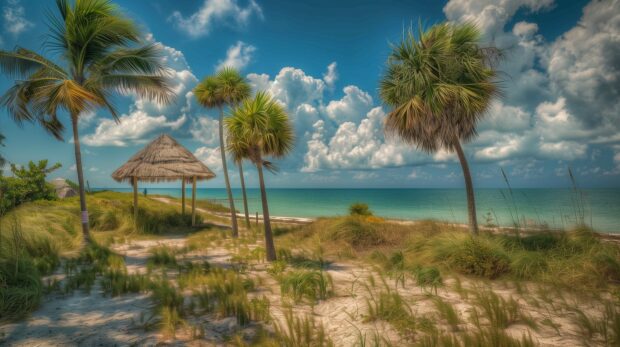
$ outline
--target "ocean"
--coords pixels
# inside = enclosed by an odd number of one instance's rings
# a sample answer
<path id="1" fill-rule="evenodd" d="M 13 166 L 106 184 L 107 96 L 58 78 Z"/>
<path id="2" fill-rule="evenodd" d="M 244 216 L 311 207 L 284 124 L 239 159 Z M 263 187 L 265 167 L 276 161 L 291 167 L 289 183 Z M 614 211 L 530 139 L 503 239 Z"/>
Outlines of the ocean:
<path id="1" fill-rule="evenodd" d="M 457 223 L 467 223 L 466 197 L 464 189 L 267 189 L 270 212 L 275 216 L 302 217 L 313 217 L 346 215 L 351 204 L 357 202 L 367 203 L 374 214 L 381 217 L 413 220 L 420 219 L 433 219 Z M 489 223 L 505 226 L 513 226 L 517 220 L 520 225 L 539 225 L 544 223 L 553 228 L 569 228 L 582 218 L 589 225 L 600 232 L 620 233 L 620 189 L 583 189 L 576 192 L 570 189 L 513 189 L 512 193 L 506 189 L 476 189 L 476 201 L 479 223 L 483 225 Z M 197 188 L 197 198 L 215 201 L 227 205 L 225 188 Z M 247 189 L 249 209 L 252 216 L 257 212 L 261 213 L 260 193 L 259 189 Z M 182 190 L 174 188 L 148 188 L 148 193 L 180 197 Z M 243 211 L 241 189 L 233 189 L 237 210 Z M 111 190 L 129 192 L 131 188 L 111 189 Z M 186 196 L 191 199 L 191 189 L 188 187 Z"/>

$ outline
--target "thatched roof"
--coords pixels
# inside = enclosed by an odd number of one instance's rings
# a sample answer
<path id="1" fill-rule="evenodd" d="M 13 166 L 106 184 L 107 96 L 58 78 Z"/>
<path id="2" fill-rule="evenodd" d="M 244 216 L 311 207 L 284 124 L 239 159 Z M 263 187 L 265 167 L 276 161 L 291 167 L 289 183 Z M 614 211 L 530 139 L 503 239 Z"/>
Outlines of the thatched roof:
<path id="1" fill-rule="evenodd" d="M 53 185 L 58 198 L 65 198 L 75 196 L 77 195 L 77 193 L 66 180 L 67 179 L 62 178 L 58 178 L 50 182 Z"/>
<path id="2" fill-rule="evenodd" d="M 162 134 L 156 139 L 132 157 L 112 174 L 112 178 L 119 182 L 124 181 L 131 181 L 133 177 L 137 177 L 139 181 L 157 182 L 166 181 L 180 180 L 184 178 L 189 182 L 193 176 L 200 180 L 207 180 L 215 177 L 215 174 L 205 165 L 201 162 L 188 150 L 167 134 Z"/>

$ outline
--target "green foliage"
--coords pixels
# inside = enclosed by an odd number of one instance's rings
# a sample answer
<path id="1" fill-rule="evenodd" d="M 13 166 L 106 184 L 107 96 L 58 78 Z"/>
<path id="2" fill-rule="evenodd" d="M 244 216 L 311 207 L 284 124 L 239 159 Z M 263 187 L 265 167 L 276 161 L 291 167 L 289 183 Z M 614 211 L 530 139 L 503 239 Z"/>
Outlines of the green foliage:
<path id="1" fill-rule="evenodd" d="M 46 182 L 46 176 L 61 167 L 59 163 L 47 168 L 48 160 L 42 160 L 37 163 L 30 161 L 27 166 L 17 166 L 11 163 L 11 171 L 14 177 L 5 177 L 0 174 L 0 215 L 12 208 L 25 202 L 43 199 L 44 200 L 52 200 L 56 199 L 55 191 L 53 186 Z"/>
<path id="2" fill-rule="evenodd" d="M 319 300 L 325 300 L 333 293 L 333 283 L 331 277 L 326 272 L 315 270 L 295 270 L 282 274 L 279 279 L 282 294 L 289 295 L 295 302 L 299 302 L 305 298 L 310 302 L 314 303 Z"/>
<path id="3" fill-rule="evenodd" d="M 332 347 L 336 345 L 329 339 L 322 324 L 317 324 L 311 316 L 305 316 L 299 317 L 294 315 L 292 310 L 288 309 L 285 313 L 285 325 L 276 324 L 275 329 L 275 337 L 274 346 L 289 347 L 311 346 L 314 347 Z"/>
<path id="4" fill-rule="evenodd" d="M 426 288 L 430 287 L 433 292 L 437 293 L 437 287 L 442 286 L 443 282 L 439 269 L 435 267 L 431 266 L 432 267 L 420 267 L 416 269 L 414 273 L 416 280 L 417 285 L 421 287 Z"/>
<path id="5" fill-rule="evenodd" d="M 448 302 L 441 299 L 442 298 L 438 296 L 432 299 L 435 306 L 440 314 L 447 322 L 450 326 L 453 332 L 459 330 L 459 325 L 461 321 L 456 311 L 452 305 Z"/>
<path id="6" fill-rule="evenodd" d="M 398 292 L 392 291 L 386 286 L 385 290 L 377 294 L 373 293 L 367 301 L 368 312 L 366 317 L 366 321 L 382 320 L 390 323 L 402 334 L 408 337 L 414 337 L 416 330 L 416 320 L 410 307 Z"/>
<path id="7" fill-rule="evenodd" d="M 329 236 L 332 240 L 342 240 L 355 247 L 365 247 L 382 244 L 384 240 L 383 236 L 379 233 L 373 224 L 365 221 L 363 217 L 355 216 L 351 216 L 338 220 L 339 221 L 330 227 Z"/>
<path id="8" fill-rule="evenodd" d="M 438 241 L 435 250 L 435 259 L 439 261 L 445 261 L 452 268 L 462 273 L 474 275 L 493 279 L 503 274 L 510 272 L 510 259 L 504 250 L 496 243 L 489 239 L 481 237 L 469 237 L 465 238 L 445 239 Z"/>
<path id="9" fill-rule="evenodd" d="M 108 293 L 113 297 L 128 293 L 139 293 L 147 291 L 150 288 L 151 282 L 148 276 L 137 274 L 131 275 L 127 273 L 126 269 L 111 269 L 104 272 L 100 282 L 104 293 Z"/>
<path id="10" fill-rule="evenodd" d="M 372 216 L 373 214 L 369 209 L 369 208 L 368 204 L 364 203 L 355 203 L 349 206 L 349 214 L 352 216 Z"/>
<path id="11" fill-rule="evenodd" d="M 507 328 L 511 325 L 517 323 L 523 323 L 535 329 L 536 325 L 531 317 L 524 315 L 521 310 L 518 303 L 511 296 L 509 299 L 505 299 L 496 294 L 491 290 L 478 290 L 475 294 L 475 302 L 482 310 L 482 315 L 488 321 L 492 328 L 503 329 Z M 473 320 L 476 322 L 479 318 L 477 309 L 473 309 L 472 314 Z"/>
<path id="12" fill-rule="evenodd" d="M 269 320 L 269 302 L 267 298 L 248 298 L 248 292 L 254 289 L 254 282 L 246 278 L 231 270 L 225 270 L 213 267 L 203 279 L 202 285 L 200 290 L 194 291 L 193 295 L 193 299 L 205 313 L 215 313 L 222 317 L 227 317 L 232 316 L 236 318 L 238 324 L 243 326 L 253 321 L 264 321 Z"/>
<path id="13" fill-rule="evenodd" d="M 150 249 L 150 255 L 147 260 L 147 265 L 152 266 L 157 266 L 174 267 L 177 265 L 176 256 L 176 251 L 166 246 L 158 246 Z"/>
<path id="14" fill-rule="evenodd" d="M 380 97 L 391 109 L 386 119 L 385 126 L 387 132 L 397 135 L 407 143 L 415 144 L 424 151 L 433 152 L 441 148 L 453 148 L 457 140 L 469 140 L 476 135 L 475 129 L 479 120 L 483 117 L 493 97 L 497 95 L 499 90 L 496 79 L 497 73 L 491 64 L 500 53 L 495 47 L 481 47 L 482 34 L 474 24 L 469 22 L 456 24 L 447 22 L 434 25 L 426 30 L 420 29 L 417 34 L 410 30 L 404 35 L 401 43 L 393 46 L 380 87 Z"/>
<path id="15" fill-rule="evenodd" d="M 0 321 L 20 318 L 37 307 L 39 304 L 43 290 L 38 270 L 32 259 L 28 257 L 22 258 L 14 258 L 6 259 L 0 258 Z"/>

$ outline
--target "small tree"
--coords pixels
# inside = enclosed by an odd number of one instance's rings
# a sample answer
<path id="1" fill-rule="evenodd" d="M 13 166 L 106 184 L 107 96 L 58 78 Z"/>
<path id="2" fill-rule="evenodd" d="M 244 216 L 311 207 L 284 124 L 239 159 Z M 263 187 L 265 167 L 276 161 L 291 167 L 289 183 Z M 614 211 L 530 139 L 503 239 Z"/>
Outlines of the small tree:
<path id="1" fill-rule="evenodd" d="M 19 166 L 12 164 L 10 169 L 14 177 L 6 177 L 0 176 L 0 210 L 4 211 L 28 201 L 41 200 L 52 200 L 56 199 L 54 187 L 46 181 L 47 175 L 61 167 L 59 162 L 48 168 L 48 160 L 42 160 L 37 163 L 30 161 L 27 166 Z"/>
<path id="2" fill-rule="evenodd" d="M 370 212 L 369 206 L 365 203 L 355 203 L 349 206 L 349 214 L 353 216 L 372 216 L 373 214 L 371 210 Z"/>

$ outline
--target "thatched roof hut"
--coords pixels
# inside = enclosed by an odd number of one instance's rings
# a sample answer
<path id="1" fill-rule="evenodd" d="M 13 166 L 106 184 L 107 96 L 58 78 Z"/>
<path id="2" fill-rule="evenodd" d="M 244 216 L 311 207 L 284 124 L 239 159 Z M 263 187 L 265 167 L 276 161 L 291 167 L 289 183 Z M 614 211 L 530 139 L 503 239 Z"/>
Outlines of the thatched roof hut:
<path id="1" fill-rule="evenodd" d="M 208 167 L 201 162 L 188 150 L 167 134 L 163 134 L 133 156 L 123 165 L 112 173 L 112 178 L 119 182 L 128 181 L 132 183 L 134 196 L 134 214 L 137 218 L 137 206 L 138 202 L 137 193 L 138 181 L 153 182 L 182 180 L 182 210 L 185 214 L 185 182 L 192 182 L 192 225 L 195 225 L 195 213 L 196 181 L 212 179 L 216 176 Z"/>
<path id="2" fill-rule="evenodd" d="M 67 181 L 66 179 L 62 178 L 56 178 L 50 182 L 54 187 L 57 197 L 62 199 L 74 196 L 78 195 L 77 194 L 77 192 L 71 186 Z"/>
<path id="3" fill-rule="evenodd" d="M 162 134 L 156 139 L 132 157 L 112 174 L 112 178 L 119 182 L 124 181 L 132 181 L 135 176 L 140 181 L 152 182 L 173 181 L 185 179 L 189 183 L 194 176 L 197 180 L 207 180 L 215 177 L 215 174 L 205 165 L 201 162 L 188 150 L 167 134 Z"/>

